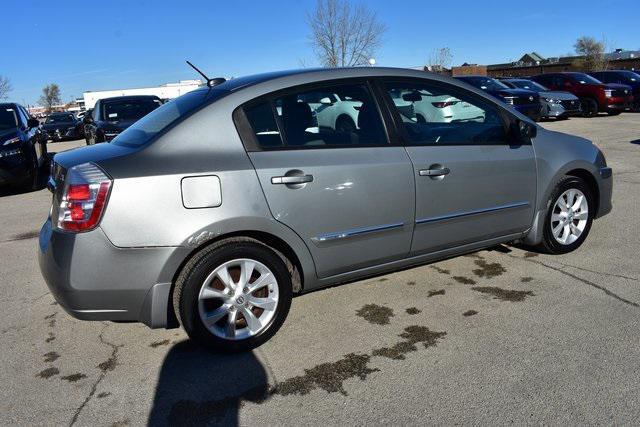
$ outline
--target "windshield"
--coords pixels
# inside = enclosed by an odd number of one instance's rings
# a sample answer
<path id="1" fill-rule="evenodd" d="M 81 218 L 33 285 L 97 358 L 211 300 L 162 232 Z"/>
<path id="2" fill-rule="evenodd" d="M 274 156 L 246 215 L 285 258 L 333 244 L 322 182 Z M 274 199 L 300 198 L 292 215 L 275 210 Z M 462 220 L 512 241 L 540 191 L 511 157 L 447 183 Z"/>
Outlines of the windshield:
<path id="1" fill-rule="evenodd" d="M 549 90 L 545 87 L 535 82 L 528 80 L 510 80 L 509 82 L 518 88 L 530 90 L 538 92 L 548 91 Z"/>
<path id="2" fill-rule="evenodd" d="M 206 105 L 207 101 L 218 99 L 228 93 L 227 91 L 211 89 L 206 91 L 200 90 L 193 91 L 179 97 L 163 105 L 133 124 L 129 127 L 110 143 L 123 146 L 136 147 L 145 144 L 162 131 L 178 120 L 195 111 L 201 106 Z"/>
<path id="3" fill-rule="evenodd" d="M 45 124 L 56 123 L 68 122 L 72 122 L 74 121 L 74 117 L 73 116 L 69 114 L 64 114 L 66 115 L 52 115 L 46 118 Z"/>
<path id="4" fill-rule="evenodd" d="M 492 78 L 482 77 L 466 77 L 462 80 L 466 81 L 474 86 L 484 90 L 500 90 L 509 89 L 508 86 Z"/>
<path id="5" fill-rule="evenodd" d="M 6 131 L 4 130 L 14 129 L 18 127 L 18 122 L 16 114 L 14 109 L 9 107 L 0 107 L 0 131 Z"/>
<path id="6" fill-rule="evenodd" d="M 122 121 L 120 120 L 133 121 L 138 120 L 157 108 L 162 105 L 159 99 L 148 98 L 150 99 L 129 99 L 123 100 L 105 101 L 103 105 L 103 120 L 110 121 Z"/>
<path id="7" fill-rule="evenodd" d="M 619 71 L 618 73 L 623 76 L 623 77 L 629 81 L 634 82 L 640 82 L 640 74 L 630 71 Z"/>
<path id="8" fill-rule="evenodd" d="M 581 84 L 600 84 L 602 83 L 598 80 L 586 74 L 580 73 L 574 73 L 572 74 L 571 74 L 574 79 Z"/>

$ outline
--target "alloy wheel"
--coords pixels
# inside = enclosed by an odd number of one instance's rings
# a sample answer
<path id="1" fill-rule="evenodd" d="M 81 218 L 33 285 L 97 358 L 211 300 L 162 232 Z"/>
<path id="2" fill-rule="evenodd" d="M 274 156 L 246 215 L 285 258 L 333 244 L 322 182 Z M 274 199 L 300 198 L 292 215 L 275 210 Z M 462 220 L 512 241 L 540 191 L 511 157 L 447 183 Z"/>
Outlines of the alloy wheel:
<path id="1" fill-rule="evenodd" d="M 586 196 L 579 190 L 575 188 L 570 188 L 559 196 L 554 205 L 551 215 L 550 227 L 552 235 L 557 242 L 563 245 L 569 245 L 575 242 L 583 233 L 587 225 L 588 215 L 588 202 Z"/>
<path id="2" fill-rule="evenodd" d="M 279 296 L 278 284 L 275 276 L 272 271 L 263 264 L 255 260 L 243 258 L 231 260 L 219 266 L 204 280 L 198 296 L 198 307 L 200 318 L 207 329 L 216 336 L 228 340 L 241 340 L 257 335 L 269 326 L 276 313 Z"/>

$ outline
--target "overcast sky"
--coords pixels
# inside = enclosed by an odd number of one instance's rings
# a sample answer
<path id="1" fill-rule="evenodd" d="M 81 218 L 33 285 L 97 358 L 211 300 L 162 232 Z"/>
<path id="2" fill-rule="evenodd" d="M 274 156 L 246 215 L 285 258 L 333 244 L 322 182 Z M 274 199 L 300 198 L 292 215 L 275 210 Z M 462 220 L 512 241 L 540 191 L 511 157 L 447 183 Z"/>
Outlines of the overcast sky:
<path id="1" fill-rule="evenodd" d="M 317 65 L 307 38 L 306 12 L 314 7 L 315 0 L 255 1 L 170 1 L 166 0 L 90 1 L 60 1 L 2 0 L 4 42 L 0 59 L 0 74 L 10 78 L 14 89 L 10 96 L 11 100 L 27 104 L 36 104 L 44 85 L 55 82 L 61 86 L 63 101 L 82 96 L 83 91 L 148 86 L 199 77 L 183 63 L 188 58 L 212 76 L 237 76 L 273 70 Z M 447 46 L 452 50 L 454 66 L 466 62 L 487 64 L 517 60 L 524 52 L 535 51 L 546 57 L 572 53 L 574 40 L 583 34 L 605 39 L 611 48 L 640 49 L 640 0 L 580 1 L 481 1 L 371 0 L 365 2 L 387 26 L 383 45 L 376 57 L 378 65 L 408 67 L 424 65 L 434 48 Z"/>

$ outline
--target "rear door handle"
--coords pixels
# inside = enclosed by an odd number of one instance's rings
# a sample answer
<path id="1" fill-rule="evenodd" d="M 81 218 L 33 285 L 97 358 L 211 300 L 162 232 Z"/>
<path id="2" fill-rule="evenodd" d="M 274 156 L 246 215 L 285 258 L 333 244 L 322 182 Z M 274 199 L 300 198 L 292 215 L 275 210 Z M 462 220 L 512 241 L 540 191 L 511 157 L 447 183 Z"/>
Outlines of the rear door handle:
<path id="1" fill-rule="evenodd" d="M 419 170 L 419 175 L 422 176 L 442 176 L 446 175 L 450 173 L 450 169 L 445 167 L 441 168 L 439 168 L 427 169 Z"/>
<path id="2" fill-rule="evenodd" d="M 313 175 L 302 175 L 300 176 L 280 176 L 272 177 L 271 180 L 272 184 L 286 184 L 284 185 L 293 184 L 299 184 L 308 183 L 313 181 Z"/>

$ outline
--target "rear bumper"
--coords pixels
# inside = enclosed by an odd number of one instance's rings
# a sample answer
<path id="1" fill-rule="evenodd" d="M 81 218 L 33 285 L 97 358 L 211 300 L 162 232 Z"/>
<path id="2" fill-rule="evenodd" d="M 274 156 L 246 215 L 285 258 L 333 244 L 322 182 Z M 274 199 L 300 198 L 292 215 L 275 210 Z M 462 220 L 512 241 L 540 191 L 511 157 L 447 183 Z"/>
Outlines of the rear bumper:
<path id="1" fill-rule="evenodd" d="M 46 283 L 57 302 L 73 317 L 84 320 L 138 321 L 154 328 L 173 326 L 169 302 L 171 286 L 175 273 L 188 253 L 186 248 L 167 247 L 145 248 L 120 248 L 113 246 L 100 228 L 86 233 L 67 233 L 52 229 L 51 221 L 47 220 L 40 231 L 38 253 L 40 269 Z"/>

